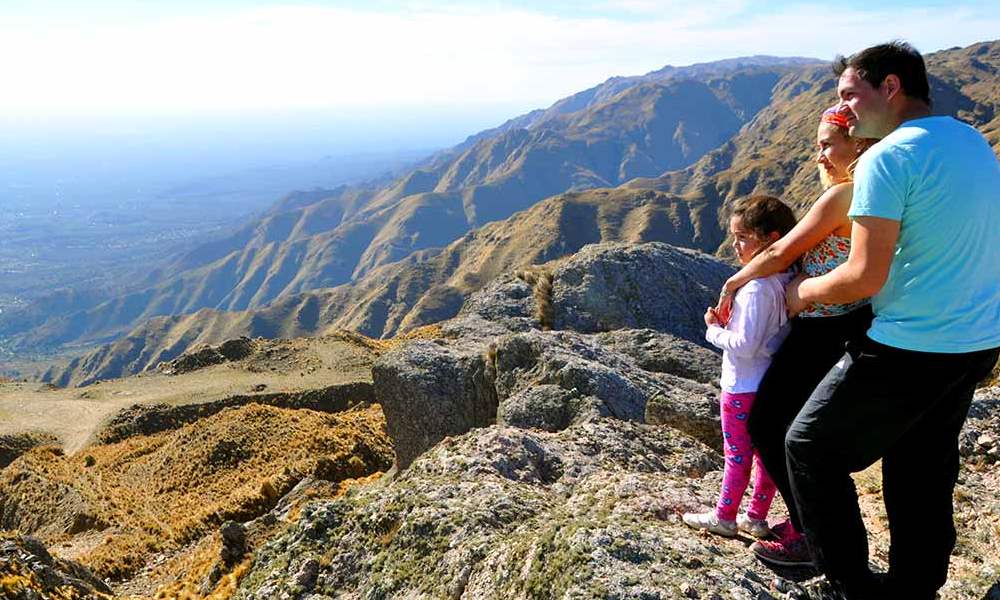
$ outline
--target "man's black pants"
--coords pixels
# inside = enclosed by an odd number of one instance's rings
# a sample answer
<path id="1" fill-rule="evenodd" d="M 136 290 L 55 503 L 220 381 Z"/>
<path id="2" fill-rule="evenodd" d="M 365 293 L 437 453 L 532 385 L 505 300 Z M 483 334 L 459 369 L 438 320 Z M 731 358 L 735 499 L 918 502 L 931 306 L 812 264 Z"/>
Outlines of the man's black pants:
<path id="1" fill-rule="evenodd" d="M 873 318 L 871 306 L 864 306 L 844 315 L 829 317 L 798 317 L 792 320 L 789 334 L 774 356 L 771 365 L 760 383 L 748 422 L 748 430 L 753 444 L 788 508 L 790 519 L 798 532 L 803 530 L 792 497 L 785 456 L 785 437 L 789 427 L 814 391 L 830 370 L 844 355 L 847 342 L 864 338 Z"/>
<path id="2" fill-rule="evenodd" d="M 849 345 L 849 354 L 835 367 L 799 413 L 786 434 L 786 457 L 792 492 L 805 533 L 818 564 L 828 578 L 840 584 L 851 598 L 905 598 L 909 600 L 930 600 L 946 580 L 950 554 L 955 543 L 952 496 L 959 469 L 958 440 L 977 383 L 987 376 L 997 361 L 999 349 L 960 354 L 923 353 L 894 348 L 866 339 Z M 866 468 L 882 458 L 883 491 L 891 538 L 887 587 L 876 587 L 868 565 L 868 545 L 851 474 Z"/>

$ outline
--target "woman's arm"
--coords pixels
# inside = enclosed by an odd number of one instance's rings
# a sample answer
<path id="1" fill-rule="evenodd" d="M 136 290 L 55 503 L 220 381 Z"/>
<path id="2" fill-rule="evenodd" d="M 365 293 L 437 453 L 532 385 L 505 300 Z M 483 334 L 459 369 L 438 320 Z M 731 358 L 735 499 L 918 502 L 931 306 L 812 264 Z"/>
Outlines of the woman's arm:
<path id="1" fill-rule="evenodd" d="M 784 271 L 808 250 L 815 246 L 837 229 L 845 222 L 853 191 L 851 183 L 841 183 L 826 190 L 790 232 L 762 251 L 726 281 L 722 290 L 724 295 L 730 295 L 749 281 Z"/>

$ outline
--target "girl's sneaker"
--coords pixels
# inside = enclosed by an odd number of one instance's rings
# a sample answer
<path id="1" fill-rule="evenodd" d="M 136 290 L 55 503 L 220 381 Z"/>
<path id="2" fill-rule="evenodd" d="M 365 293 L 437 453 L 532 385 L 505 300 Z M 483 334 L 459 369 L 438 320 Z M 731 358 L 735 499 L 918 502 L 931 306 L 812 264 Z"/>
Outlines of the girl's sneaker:
<path id="1" fill-rule="evenodd" d="M 714 511 L 703 513 L 685 513 L 682 518 L 684 523 L 689 526 L 696 529 L 704 529 L 721 536 L 728 537 L 736 537 L 738 528 L 736 521 L 719 519 Z"/>
<path id="2" fill-rule="evenodd" d="M 815 566 L 808 549 L 804 536 L 795 535 L 785 537 L 777 541 L 758 540 L 751 545 L 751 550 L 761 561 L 772 565 L 785 566 Z"/>
<path id="3" fill-rule="evenodd" d="M 751 518 L 746 514 L 739 514 L 736 521 L 738 529 L 758 539 L 765 539 L 772 536 L 772 531 L 765 519 L 755 519 Z"/>

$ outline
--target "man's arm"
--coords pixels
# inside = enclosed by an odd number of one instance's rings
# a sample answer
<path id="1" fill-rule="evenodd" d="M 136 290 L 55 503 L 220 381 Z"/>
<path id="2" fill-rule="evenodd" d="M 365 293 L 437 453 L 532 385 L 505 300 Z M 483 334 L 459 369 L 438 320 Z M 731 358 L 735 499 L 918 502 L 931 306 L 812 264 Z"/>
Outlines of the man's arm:
<path id="1" fill-rule="evenodd" d="M 823 276 L 798 280 L 789 285 L 787 292 L 787 300 L 789 312 L 796 314 L 812 303 L 845 304 L 875 295 L 885 285 L 894 256 L 900 228 L 900 221 L 878 217 L 860 216 L 855 218 L 852 230 L 850 255 L 846 262 Z"/>

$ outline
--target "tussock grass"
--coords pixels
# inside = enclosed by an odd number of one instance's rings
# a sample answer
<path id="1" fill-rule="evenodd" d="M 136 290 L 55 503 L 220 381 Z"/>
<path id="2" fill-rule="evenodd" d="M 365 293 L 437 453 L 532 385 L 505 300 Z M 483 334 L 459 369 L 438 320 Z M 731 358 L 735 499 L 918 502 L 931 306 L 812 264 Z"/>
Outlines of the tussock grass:
<path id="1" fill-rule="evenodd" d="M 14 486 L 19 472 L 32 471 L 45 479 L 75 489 L 93 510 L 96 520 L 108 526 L 100 544 L 80 557 L 97 575 L 113 580 L 125 580 L 140 571 L 152 556 L 181 549 L 214 532 L 224 520 L 247 521 L 267 511 L 303 477 L 312 476 L 333 481 L 353 479 L 386 470 L 394 460 L 380 407 L 374 406 L 338 414 L 327 414 L 304 410 L 289 410 L 253 404 L 226 410 L 175 431 L 135 437 L 113 444 L 92 447 L 79 456 L 66 457 L 53 448 L 35 448 L 5 470 L 0 478 L 0 492 L 26 495 L 31 492 Z M 50 506 L 36 508 L 56 515 L 61 508 L 58 502 Z"/>
<path id="2" fill-rule="evenodd" d="M 431 340 L 443 337 L 442 329 L 439 324 L 431 324 L 412 329 L 391 338 L 379 339 L 370 338 L 361 334 L 347 330 L 336 330 L 330 331 L 326 335 L 343 341 L 359 345 L 377 354 L 381 354 L 416 340 Z"/>

